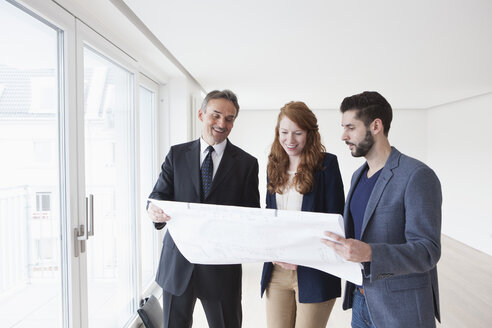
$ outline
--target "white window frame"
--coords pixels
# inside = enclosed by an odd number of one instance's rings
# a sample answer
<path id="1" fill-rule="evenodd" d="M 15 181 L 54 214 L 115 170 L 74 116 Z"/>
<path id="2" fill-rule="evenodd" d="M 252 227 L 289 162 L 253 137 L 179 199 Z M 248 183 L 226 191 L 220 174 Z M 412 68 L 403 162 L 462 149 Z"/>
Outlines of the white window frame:
<path id="1" fill-rule="evenodd" d="M 74 17 L 53 2 L 49 1 L 24 0 L 16 2 L 9 0 L 9 2 L 47 24 L 59 29 L 61 38 L 58 51 L 60 67 L 59 78 L 59 137 L 59 152 L 65 156 L 59 156 L 60 182 L 60 218 L 70 218 L 60 220 L 61 230 L 61 265 L 63 269 L 62 282 L 62 298 L 63 316 L 62 321 L 64 326 L 79 328 L 81 322 L 80 301 L 79 295 L 80 287 L 79 281 L 72 274 L 79 271 L 79 260 L 73 257 L 73 242 L 72 227 L 77 217 L 77 193 L 69 187 L 76 184 L 76 157 L 75 130 L 73 112 L 66 109 L 75 107 L 75 21 Z M 74 192 L 67 193 L 68 189 Z"/>
<path id="2" fill-rule="evenodd" d="M 158 123 L 157 117 L 159 106 L 159 84 L 150 78 L 140 73 L 137 79 L 137 104 L 141 103 L 139 97 L 140 97 L 139 88 L 140 86 L 154 93 L 154 107 L 152 113 L 152 130 L 151 134 L 154 139 L 152 145 L 154 157 L 147 159 L 152 162 L 153 174 L 153 181 L 157 180 L 160 164 L 158 161 L 157 140 Z M 143 285 L 142 277 L 141 244 L 141 220 L 139 220 L 137 226 L 137 242 L 139 251 L 138 254 L 138 284 L 140 288 L 140 299 L 151 294 L 158 295 L 161 291 L 160 287 L 154 282 L 149 285 Z M 140 108 L 137 108 L 137 146 L 137 154 L 139 154 L 140 137 L 141 135 L 139 129 Z M 154 250 L 157 255 L 161 245 L 159 241 L 161 236 L 156 229 L 154 232 L 155 237 Z M 151 190 L 142 190 L 142 188 L 137 188 L 138 199 L 142 199 L 146 195 L 150 194 Z M 142 208 L 146 205 L 139 202 L 137 202 L 137 213 L 143 213 Z M 153 265 L 157 269 L 159 262 L 159 257 L 155 256 Z M 140 174 L 140 168 L 137 160 L 137 170 Z"/>
<path id="3" fill-rule="evenodd" d="M 131 133 L 130 139 L 132 143 L 131 147 L 134 155 L 130 164 L 130 171 L 135 173 L 130 182 L 131 188 L 131 194 L 130 199 L 137 199 L 136 186 L 136 140 L 135 136 L 136 126 L 135 112 L 137 107 L 137 88 L 136 77 L 138 74 L 138 63 L 133 59 L 77 18 L 76 22 L 77 50 L 78 65 L 77 66 L 77 84 L 78 88 L 77 97 L 77 107 L 78 117 L 77 121 L 79 157 L 79 167 L 85 167 L 84 122 L 84 69 L 83 65 L 84 51 L 84 47 L 88 47 L 113 63 L 121 67 L 133 75 L 132 88 Z M 135 311 L 128 322 L 134 322 L 137 317 L 138 300 L 140 299 L 138 275 L 139 268 L 136 265 L 136 250 L 133 254 L 129 254 L 132 258 L 132 273 L 134 284 L 134 302 L 133 307 Z M 87 270 L 80 270 L 80 277 L 82 290 L 81 294 L 83 313 L 88 313 L 88 283 Z M 137 246 L 136 239 L 136 225 L 139 218 L 136 211 L 136 204 L 132 204 L 130 216 L 136 219 L 132 222 L 132 244 Z M 85 225 L 85 198 L 85 196 L 79 199 L 84 205 L 79 207 L 79 225 Z M 78 175 L 79 181 L 85 181 L 85 171 L 78 169 Z M 85 186 L 85 182 L 79 185 L 79 195 L 86 195 Z M 82 327 L 88 327 L 88 319 L 86 314 L 83 318 L 84 322 Z M 87 263 L 86 259 L 87 255 L 85 252 L 81 257 Z"/>
<path id="4" fill-rule="evenodd" d="M 138 108 L 138 88 L 140 84 L 155 92 L 157 112 L 155 121 L 156 127 L 156 155 L 153 161 L 158 169 L 162 150 L 167 148 L 170 136 L 165 131 L 169 131 L 169 105 L 167 101 L 168 87 L 162 84 L 157 84 L 145 76 L 153 76 L 153 74 L 145 71 L 140 64 L 108 40 L 80 21 L 72 14 L 53 1 L 25 0 L 7 0 L 20 7 L 24 7 L 62 31 L 63 36 L 59 53 L 61 66 L 60 79 L 60 109 L 59 116 L 61 137 L 59 151 L 64 156 L 60 159 L 61 193 L 60 216 L 69 220 L 62 220 L 62 258 L 68 259 L 64 276 L 63 298 L 64 310 L 63 327 L 84 328 L 88 326 L 86 263 L 85 254 L 74 258 L 74 229 L 85 221 L 85 190 L 81 181 L 85 181 L 84 172 L 78 168 L 84 165 L 83 143 L 83 44 L 87 45 L 110 58 L 134 74 L 133 96 L 134 108 Z M 151 293 L 157 295 L 162 291 L 155 285 L 141 287 L 140 279 L 135 283 L 137 300 Z M 137 232 L 140 221 L 138 207 L 144 205 L 136 203 L 133 210 L 136 224 L 135 238 L 140 237 Z M 138 124 L 135 128 L 134 145 L 134 154 L 137 154 Z M 137 181 L 132 180 L 135 196 L 151 191 L 141 191 L 136 187 Z M 141 263 L 137 262 L 138 267 L 134 267 L 134 276 L 140 277 Z M 128 324 L 130 328 L 138 325 L 137 315 L 135 312 L 133 321 Z M 156 248 L 161 249 L 160 238 L 156 238 Z M 168 77 L 161 77 L 160 81 L 166 81 Z M 147 84 L 146 79 L 152 82 L 152 87 Z M 138 242 L 136 252 L 141 252 Z M 136 125 L 136 118 L 134 117 L 132 124 Z M 156 268 L 160 259 L 156 258 Z M 157 125 L 164 128 L 157 130 Z M 137 170 L 135 176 L 139 176 Z"/>

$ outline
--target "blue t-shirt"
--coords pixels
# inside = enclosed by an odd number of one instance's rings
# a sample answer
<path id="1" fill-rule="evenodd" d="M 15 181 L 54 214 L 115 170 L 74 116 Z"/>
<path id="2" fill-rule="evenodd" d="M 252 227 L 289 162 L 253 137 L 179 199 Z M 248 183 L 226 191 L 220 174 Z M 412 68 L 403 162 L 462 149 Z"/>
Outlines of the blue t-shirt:
<path id="1" fill-rule="evenodd" d="M 351 198 L 350 203 L 350 210 L 354 228 L 354 238 L 360 240 L 363 221 L 364 216 L 368 201 L 374 187 L 382 170 L 382 168 L 374 174 L 369 178 L 367 178 L 367 168 L 363 173 L 356 186 Z"/>

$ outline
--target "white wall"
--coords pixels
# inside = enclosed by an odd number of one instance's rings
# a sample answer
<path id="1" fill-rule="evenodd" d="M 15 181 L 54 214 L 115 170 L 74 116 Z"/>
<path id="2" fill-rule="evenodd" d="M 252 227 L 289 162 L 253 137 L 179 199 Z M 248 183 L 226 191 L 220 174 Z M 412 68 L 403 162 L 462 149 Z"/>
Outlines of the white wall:
<path id="1" fill-rule="evenodd" d="M 258 159 L 260 168 L 260 193 L 263 208 L 265 204 L 266 181 L 266 168 L 267 158 L 274 136 L 274 130 L 279 110 L 241 110 L 229 138 L 231 142 L 247 151 Z M 389 135 L 391 143 L 397 147 L 400 151 L 424 161 L 426 160 L 427 148 L 426 142 L 427 136 L 427 113 L 422 110 L 395 110 L 393 122 Z M 328 152 L 335 154 L 338 158 L 346 193 L 349 189 L 352 173 L 365 161 L 361 158 L 353 158 L 344 142 L 340 140 L 342 131 L 341 122 L 341 115 L 338 110 L 330 109 L 326 110 L 313 110 L 318 119 L 322 141 Z"/>
<path id="2" fill-rule="evenodd" d="M 443 225 L 442 232 L 472 247 L 492 255 L 492 215 L 485 205 L 492 200 L 492 176 L 487 169 L 492 166 L 492 152 L 490 131 L 488 125 L 492 120 L 492 94 L 486 95 L 427 110 L 398 109 L 394 110 L 394 117 L 389 136 L 390 142 L 402 152 L 423 161 L 435 170 L 442 184 L 443 196 Z M 260 190 L 262 206 L 264 206 L 267 158 L 273 137 L 278 110 L 246 110 L 242 109 L 229 138 L 232 142 L 258 158 L 260 169 Z M 346 146 L 340 139 L 342 129 L 340 125 L 341 116 L 338 110 L 315 110 L 323 142 L 328 151 L 338 156 L 346 193 L 349 189 L 352 172 L 365 161 L 353 158 Z"/>
<path id="3" fill-rule="evenodd" d="M 492 214 L 487 204 L 492 201 L 492 176 L 490 171 L 492 160 L 491 134 L 489 125 L 492 120 L 492 93 L 430 109 L 429 113 L 428 136 L 428 162 L 438 175 L 442 184 L 443 194 L 443 233 L 492 256 Z"/>
<path id="4" fill-rule="evenodd" d="M 158 157 L 159 165 L 163 162 L 168 152 L 171 145 L 183 143 L 191 140 L 196 137 L 196 132 L 197 110 L 194 109 L 199 101 L 201 88 L 195 82 L 190 80 L 184 76 L 170 78 L 168 84 L 160 88 L 159 100 L 158 127 L 157 125 L 159 143 L 158 147 L 159 151 Z"/>

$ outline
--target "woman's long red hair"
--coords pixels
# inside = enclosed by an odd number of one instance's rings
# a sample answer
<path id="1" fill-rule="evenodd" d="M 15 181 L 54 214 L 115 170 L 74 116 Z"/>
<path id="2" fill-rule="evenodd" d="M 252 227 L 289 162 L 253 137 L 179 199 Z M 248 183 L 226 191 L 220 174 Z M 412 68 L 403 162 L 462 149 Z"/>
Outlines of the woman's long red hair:
<path id="1" fill-rule="evenodd" d="M 307 132 L 306 144 L 300 155 L 300 160 L 296 174 L 293 179 L 293 184 L 298 192 L 305 194 L 313 189 L 316 171 L 321 169 L 325 148 L 322 144 L 316 117 L 304 102 L 290 102 L 282 107 L 278 116 L 274 139 L 268 159 L 267 171 L 268 177 L 267 189 L 271 194 L 276 193 L 282 194 L 289 180 L 289 176 L 287 172 L 289 165 L 289 157 L 280 143 L 279 138 L 279 126 L 282 119 L 286 117 L 298 125 L 303 130 Z"/>

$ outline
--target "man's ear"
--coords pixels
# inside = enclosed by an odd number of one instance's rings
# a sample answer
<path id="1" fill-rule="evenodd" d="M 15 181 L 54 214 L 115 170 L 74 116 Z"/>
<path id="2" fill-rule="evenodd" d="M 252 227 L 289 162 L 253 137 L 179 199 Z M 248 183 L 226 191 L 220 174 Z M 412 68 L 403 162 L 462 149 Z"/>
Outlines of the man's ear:
<path id="1" fill-rule="evenodd" d="M 372 122 L 372 131 L 375 135 L 380 133 L 384 131 L 384 127 L 381 119 L 377 118 Z"/>
<path id="2" fill-rule="evenodd" d="M 198 118 L 201 119 L 199 120 L 203 122 L 203 117 L 205 113 L 204 112 L 201 108 L 198 110 Z"/>

